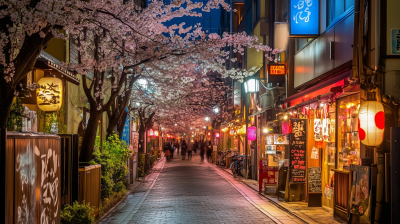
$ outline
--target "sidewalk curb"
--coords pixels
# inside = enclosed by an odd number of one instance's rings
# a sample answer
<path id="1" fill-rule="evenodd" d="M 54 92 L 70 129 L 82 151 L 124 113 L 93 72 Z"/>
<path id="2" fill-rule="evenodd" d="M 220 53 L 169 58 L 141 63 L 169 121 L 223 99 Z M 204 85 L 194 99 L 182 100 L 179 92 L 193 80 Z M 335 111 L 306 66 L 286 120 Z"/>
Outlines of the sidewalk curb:
<path id="1" fill-rule="evenodd" d="M 253 188 L 249 185 L 238 178 L 234 178 L 236 179 L 247 186 L 248 187 L 252 190 L 257 193 L 261 196 L 268 200 L 272 204 L 277 207 L 281 210 L 297 218 L 305 223 L 309 224 L 310 223 L 304 220 L 304 219 L 293 213 L 286 208 L 276 202 L 272 200 L 267 196 L 263 194 L 260 193 Z M 230 175 L 234 176 L 233 175 L 224 169 L 221 168 L 214 164 L 212 165 L 214 165 L 221 170 L 222 170 Z"/>
<path id="2" fill-rule="evenodd" d="M 148 172 L 145 176 L 142 181 L 132 189 L 131 190 L 126 192 L 124 197 L 116 204 L 111 208 L 104 214 L 103 214 L 101 218 L 95 221 L 94 224 L 97 224 L 103 221 L 103 219 L 104 219 L 113 212 L 114 212 L 117 207 L 123 202 L 124 202 L 129 194 L 130 194 L 142 184 L 143 184 L 146 179 L 150 173 L 152 173 L 153 169 L 156 165 L 158 165 L 161 160 L 162 159 L 157 159 L 157 162 L 154 164 L 152 169 L 150 170 L 151 172 Z"/>

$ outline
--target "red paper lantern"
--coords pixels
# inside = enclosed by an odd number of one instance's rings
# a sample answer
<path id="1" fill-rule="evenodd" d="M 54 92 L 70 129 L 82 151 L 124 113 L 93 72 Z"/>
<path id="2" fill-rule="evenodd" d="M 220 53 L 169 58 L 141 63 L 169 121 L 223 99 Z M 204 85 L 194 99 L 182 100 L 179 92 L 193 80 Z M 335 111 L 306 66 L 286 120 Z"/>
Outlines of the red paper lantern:
<path id="1" fill-rule="evenodd" d="M 383 105 L 379 102 L 375 101 L 365 101 L 360 105 L 358 127 L 359 125 L 359 137 L 362 143 L 369 146 L 379 146 L 383 142 L 383 138 L 385 125 L 385 117 Z"/>

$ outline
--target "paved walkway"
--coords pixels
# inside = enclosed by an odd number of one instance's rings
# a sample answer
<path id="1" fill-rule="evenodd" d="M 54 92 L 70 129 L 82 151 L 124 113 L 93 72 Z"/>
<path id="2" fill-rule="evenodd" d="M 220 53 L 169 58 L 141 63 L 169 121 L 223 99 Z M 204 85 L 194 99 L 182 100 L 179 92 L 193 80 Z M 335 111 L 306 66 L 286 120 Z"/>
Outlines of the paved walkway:
<path id="1" fill-rule="evenodd" d="M 260 196 L 250 188 L 227 173 L 206 162 L 201 162 L 199 155 L 194 155 L 192 161 L 182 160 L 177 156 L 172 160 L 167 162 L 163 159 L 157 165 L 154 172 L 131 194 L 127 198 L 118 208 L 100 223 L 114 223 L 118 224 L 131 223 L 284 223 L 291 224 L 303 222 L 276 207 L 266 199 Z"/>

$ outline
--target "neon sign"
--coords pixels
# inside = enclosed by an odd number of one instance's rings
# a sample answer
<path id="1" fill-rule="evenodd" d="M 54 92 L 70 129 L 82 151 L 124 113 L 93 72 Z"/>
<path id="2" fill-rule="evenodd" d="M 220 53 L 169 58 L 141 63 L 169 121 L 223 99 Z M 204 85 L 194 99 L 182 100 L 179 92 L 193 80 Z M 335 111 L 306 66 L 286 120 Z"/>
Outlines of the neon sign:
<path id="1" fill-rule="evenodd" d="M 269 65 L 269 69 L 268 73 L 271 75 L 285 75 L 286 73 L 286 66 L 284 65 Z"/>
<path id="2" fill-rule="evenodd" d="M 304 36 L 302 37 L 311 36 L 315 36 L 319 34 L 319 0 L 290 0 L 290 36 L 294 37 L 295 36 Z"/>

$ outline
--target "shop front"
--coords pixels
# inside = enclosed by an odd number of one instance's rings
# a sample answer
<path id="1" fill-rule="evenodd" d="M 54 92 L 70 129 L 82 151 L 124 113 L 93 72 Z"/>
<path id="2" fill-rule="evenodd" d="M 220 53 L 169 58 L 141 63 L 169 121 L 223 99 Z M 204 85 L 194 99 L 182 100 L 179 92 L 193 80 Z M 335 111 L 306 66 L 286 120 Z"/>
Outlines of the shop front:
<path id="1" fill-rule="evenodd" d="M 349 72 L 339 75 L 342 80 L 338 78 L 325 81 L 322 87 L 311 92 L 302 92 L 284 100 L 287 104 L 286 114 L 290 119 L 290 128 L 291 136 L 290 140 L 289 181 L 288 180 L 289 187 L 295 180 L 294 175 L 299 174 L 299 180 L 296 187 L 289 188 L 290 196 L 285 198 L 289 201 L 295 200 L 304 200 L 308 203 L 310 207 L 317 206 L 325 206 L 334 209 L 334 214 L 344 218 L 347 213 L 350 188 L 350 178 L 349 173 L 351 165 L 361 165 L 362 148 L 360 142 L 358 131 L 358 118 L 359 108 L 361 101 L 359 87 L 356 85 L 349 84 L 348 79 Z M 297 141 L 299 133 L 305 133 L 303 146 Z M 299 150 L 304 151 L 304 158 L 299 158 Z M 294 194 L 291 192 L 295 192 L 299 195 Z M 305 166 L 301 166 L 304 162 Z"/>

